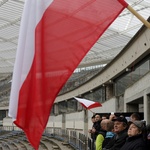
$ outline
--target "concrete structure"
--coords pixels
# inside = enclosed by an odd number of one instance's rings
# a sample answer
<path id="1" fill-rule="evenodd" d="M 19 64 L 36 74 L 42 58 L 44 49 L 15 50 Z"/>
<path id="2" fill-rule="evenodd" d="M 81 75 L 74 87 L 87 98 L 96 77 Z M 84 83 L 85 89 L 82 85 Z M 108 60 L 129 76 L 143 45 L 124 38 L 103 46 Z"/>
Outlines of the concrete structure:
<path id="1" fill-rule="evenodd" d="M 102 107 L 92 109 L 92 111 L 98 113 L 121 112 L 144 112 L 144 120 L 148 123 L 150 123 L 150 83 L 149 85 L 150 77 L 150 71 L 148 71 L 140 78 L 136 81 L 129 85 L 121 95 L 117 95 L 115 87 L 116 86 L 116 82 L 120 77 L 130 71 L 132 78 L 132 71 L 136 65 L 145 60 L 148 60 L 148 70 L 150 70 L 150 29 L 143 26 L 139 31 L 117 56 L 114 60 L 109 63 L 99 74 L 92 79 L 87 82 L 74 90 L 58 96 L 56 99 L 55 104 L 63 101 L 67 101 L 75 96 L 84 95 L 89 92 L 93 92 L 94 97 L 94 90 L 105 86 L 106 100 L 102 103 Z M 46 127 L 52 127 L 66 129 L 77 130 L 85 134 L 89 133 L 87 131 L 92 125 L 91 120 L 92 112 L 87 110 L 82 109 L 75 112 L 69 113 L 65 113 L 59 114 L 58 111 L 59 108 L 55 107 L 54 108 L 55 115 L 50 116 L 49 121 Z M 6 118 L 3 121 L 3 125 L 13 125 Z M 1 111 L 5 108 L 1 107 Z"/>

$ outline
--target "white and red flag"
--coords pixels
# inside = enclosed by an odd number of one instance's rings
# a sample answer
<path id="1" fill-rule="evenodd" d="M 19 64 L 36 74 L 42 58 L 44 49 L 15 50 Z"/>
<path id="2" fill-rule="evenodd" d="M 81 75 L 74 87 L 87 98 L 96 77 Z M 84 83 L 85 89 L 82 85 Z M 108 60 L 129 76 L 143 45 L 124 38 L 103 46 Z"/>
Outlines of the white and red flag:
<path id="1" fill-rule="evenodd" d="M 22 17 L 17 51 L 15 64 L 13 74 L 9 108 L 9 116 L 13 118 L 16 125 L 22 129 L 23 129 L 26 134 L 28 139 L 34 148 L 38 149 L 40 140 L 47 123 L 55 98 L 63 86 L 86 54 L 103 33 L 122 11 L 126 7 L 126 3 L 122 5 L 118 0 L 26 0 Z"/>
<path id="2" fill-rule="evenodd" d="M 101 103 L 89 100 L 84 98 L 80 98 L 74 97 L 85 109 L 90 109 L 98 107 L 101 107 L 103 105 Z"/>

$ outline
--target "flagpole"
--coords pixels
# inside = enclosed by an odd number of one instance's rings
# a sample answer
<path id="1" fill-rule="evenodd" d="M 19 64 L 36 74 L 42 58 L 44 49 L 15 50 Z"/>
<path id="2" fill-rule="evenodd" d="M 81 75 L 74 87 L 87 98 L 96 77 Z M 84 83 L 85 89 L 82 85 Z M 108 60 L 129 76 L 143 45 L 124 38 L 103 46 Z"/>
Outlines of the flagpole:
<path id="1" fill-rule="evenodd" d="M 146 20 L 138 13 L 137 14 L 137 10 L 136 12 L 129 4 L 127 7 L 127 8 L 130 12 L 136 16 L 141 22 L 143 22 L 146 27 L 150 28 L 150 23 Z"/>
<path id="2" fill-rule="evenodd" d="M 150 28 L 150 23 L 146 20 L 136 11 L 126 2 L 123 0 L 117 0 L 125 7 L 133 14 L 147 27 Z"/>
<path id="3" fill-rule="evenodd" d="M 93 110 L 87 109 L 89 110 L 94 114 L 96 113 L 92 111 Z"/>

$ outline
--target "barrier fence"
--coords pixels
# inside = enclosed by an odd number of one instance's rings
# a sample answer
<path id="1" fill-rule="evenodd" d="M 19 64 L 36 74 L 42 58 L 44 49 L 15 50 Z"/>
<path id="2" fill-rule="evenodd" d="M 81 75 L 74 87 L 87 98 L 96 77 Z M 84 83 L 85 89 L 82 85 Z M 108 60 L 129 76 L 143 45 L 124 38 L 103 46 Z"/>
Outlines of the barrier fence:
<path id="1" fill-rule="evenodd" d="M 93 150 L 93 146 L 94 146 L 91 138 L 90 138 L 83 134 L 78 131 L 74 130 L 63 129 L 59 128 L 53 128 L 47 127 L 49 128 L 46 128 L 43 134 L 44 135 L 50 138 L 54 138 L 63 142 L 67 143 L 73 147 L 74 149 L 79 150 Z M 9 133 L 13 131 L 20 131 L 24 132 L 21 129 L 15 126 L 1 126 L 0 129 L 0 136 L 4 134 L 7 134 L 9 131 Z"/>

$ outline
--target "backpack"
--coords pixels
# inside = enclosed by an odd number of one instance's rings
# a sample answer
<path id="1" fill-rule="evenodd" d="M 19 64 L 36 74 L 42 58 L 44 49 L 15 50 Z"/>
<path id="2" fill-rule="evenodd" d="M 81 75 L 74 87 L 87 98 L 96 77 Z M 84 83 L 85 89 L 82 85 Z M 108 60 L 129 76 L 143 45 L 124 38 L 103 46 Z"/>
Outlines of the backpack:
<path id="1" fill-rule="evenodd" d="M 106 131 L 105 139 L 104 139 L 102 147 L 104 147 L 108 144 L 111 139 L 115 134 L 112 132 L 108 131 L 107 133 Z"/>

